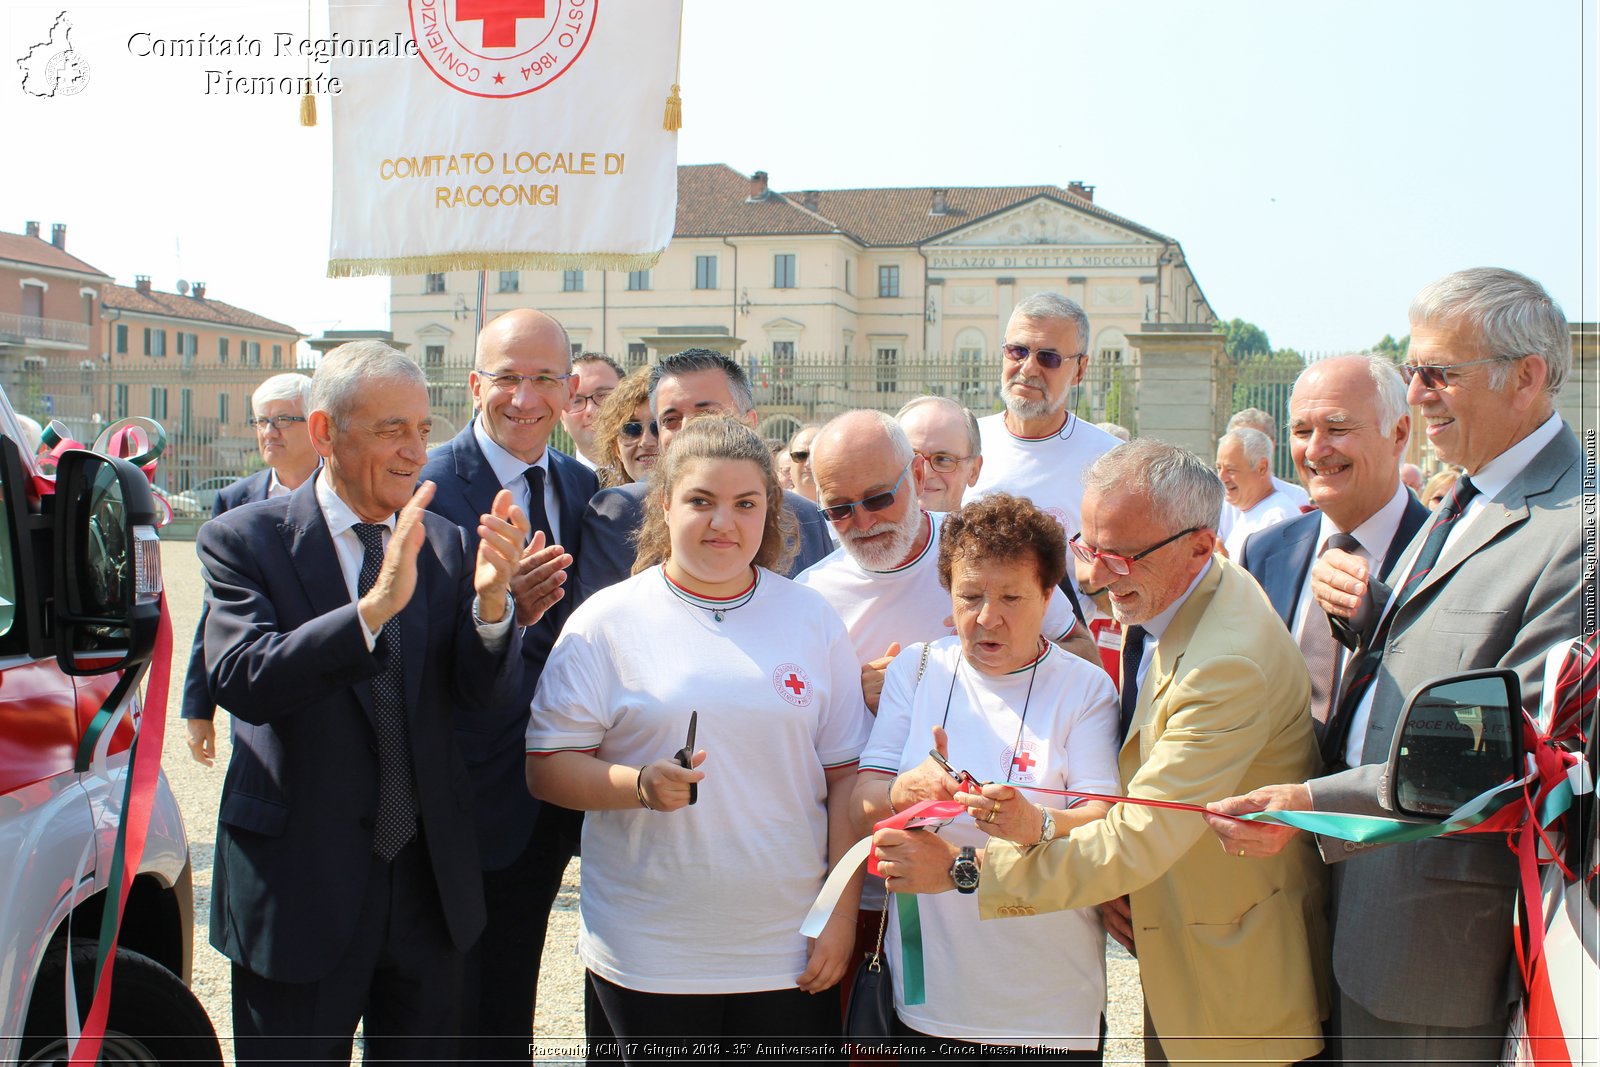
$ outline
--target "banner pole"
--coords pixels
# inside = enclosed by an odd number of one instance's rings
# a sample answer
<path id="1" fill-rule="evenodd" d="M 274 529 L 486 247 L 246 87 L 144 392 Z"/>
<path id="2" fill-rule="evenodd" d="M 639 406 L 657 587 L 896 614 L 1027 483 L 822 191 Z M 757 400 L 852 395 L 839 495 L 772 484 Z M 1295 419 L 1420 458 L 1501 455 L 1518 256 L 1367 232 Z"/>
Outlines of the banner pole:
<path id="1" fill-rule="evenodd" d="M 484 305 L 486 289 L 486 271 L 479 269 L 477 282 L 476 325 L 474 343 L 476 345 L 476 334 L 482 331 L 484 324 Z"/>

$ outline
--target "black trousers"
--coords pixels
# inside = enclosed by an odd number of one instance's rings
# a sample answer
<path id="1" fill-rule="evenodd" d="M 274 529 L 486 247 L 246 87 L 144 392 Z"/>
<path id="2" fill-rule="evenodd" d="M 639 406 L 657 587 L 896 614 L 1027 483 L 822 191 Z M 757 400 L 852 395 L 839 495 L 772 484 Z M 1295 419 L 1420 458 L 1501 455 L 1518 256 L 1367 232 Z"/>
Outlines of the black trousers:
<path id="1" fill-rule="evenodd" d="M 356 1023 L 363 1022 L 365 1062 L 449 1062 L 455 1060 L 457 1009 L 463 956 L 450 939 L 421 830 L 391 864 L 372 855 L 365 898 L 350 946 L 335 968 L 317 982 L 278 983 L 233 964 L 232 1007 L 236 1062 L 243 1064 L 349 1063 Z"/>
<path id="2" fill-rule="evenodd" d="M 461 998 L 461 1060 L 468 1063 L 529 1064 L 539 971 L 550 912 L 576 845 L 569 831 L 574 820 L 571 813 L 544 804 L 528 843 L 508 868 L 483 873 L 487 920 L 484 932 L 466 959 Z"/>
<path id="3" fill-rule="evenodd" d="M 842 1057 L 838 999 L 832 990 L 814 995 L 795 988 L 746 993 L 714 994 L 657 994 L 627 989 L 587 972 L 585 1002 L 592 1056 L 603 1062 L 640 1063 L 669 1059 L 726 1060 L 762 1059 L 825 1060 Z"/>

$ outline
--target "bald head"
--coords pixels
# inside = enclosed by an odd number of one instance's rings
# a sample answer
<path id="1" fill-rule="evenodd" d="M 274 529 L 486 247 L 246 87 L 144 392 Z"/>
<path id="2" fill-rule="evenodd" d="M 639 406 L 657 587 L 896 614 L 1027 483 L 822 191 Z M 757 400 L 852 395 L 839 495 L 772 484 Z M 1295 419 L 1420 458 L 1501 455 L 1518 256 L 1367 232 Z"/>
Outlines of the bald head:
<path id="1" fill-rule="evenodd" d="M 890 415 L 874 411 L 853 411 L 839 416 L 822 427 L 811 444 L 811 464 L 820 508 L 842 505 L 855 505 L 843 519 L 830 519 L 849 555 L 869 570 L 882 570 L 897 566 L 916 548 L 924 526 L 918 501 L 922 480 L 922 461 L 915 456 L 904 432 Z M 892 493 L 892 502 L 872 512 L 861 505 L 861 501 Z"/>
<path id="2" fill-rule="evenodd" d="M 523 462 L 534 463 L 542 455 L 551 434 L 576 392 L 576 379 L 570 376 L 571 356 L 566 330 L 550 316 L 532 309 L 514 309 L 495 318 L 479 333 L 474 368 L 468 379 L 479 424 L 492 441 Z"/>
<path id="3" fill-rule="evenodd" d="M 879 468 L 896 473 L 910 462 L 913 455 L 911 446 L 903 429 L 886 413 L 868 410 L 858 410 L 839 415 L 817 431 L 810 447 L 813 472 L 820 486 L 824 468 L 836 476 L 842 468 Z"/>

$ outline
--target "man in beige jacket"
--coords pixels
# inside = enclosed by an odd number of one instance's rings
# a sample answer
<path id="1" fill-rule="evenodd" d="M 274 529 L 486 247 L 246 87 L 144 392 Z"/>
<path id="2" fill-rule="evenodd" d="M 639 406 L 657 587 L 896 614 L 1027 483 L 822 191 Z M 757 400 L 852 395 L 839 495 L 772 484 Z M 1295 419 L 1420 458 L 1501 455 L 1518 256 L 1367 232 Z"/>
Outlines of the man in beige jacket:
<path id="1" fill-rule="evenodd" d="M 1128 796 L 1198 805 L 1282 779 L 1285 770 L 1315 768 L 1318 760 L 1309 713 L 1309 679 L 1298 649 L 1250 575 L 1214 553 L 1222 488 L 1209 466 L 1187 452 L 1153 440 L 1138 440 L 1103 455 L 1085 474 L 1083 529 L 1072 543 L 1084 585 L 1109 588 L 1113 613 L 1124 625 L 1121 775 Z M 1104 820 L 1080 826 L 1057 840 L 1040 812 L 1038 834 L 1021 843 L 995 838 L 976 859 L 978 906 L 984 919 L 1104 903 L 1108 926 L 1138 954 L 1146 1005 L 1146 1061 L 1289 1063 L 1318 1053 L 1329 1002 L 1324 874 L 1309 841 L 1268 861 L 1247 862 L 1221 849 L 1199 814 L 1119 803 Z M 886 830 L 878 833 L 879 858 L 891 892 L 940 892 L 974 880 L 955 850 L 931 833 Z M 989 785 L 982 794 L 959 794 L 983 826 L 986 809 L 1033 802 L 1009 787 Z"/>

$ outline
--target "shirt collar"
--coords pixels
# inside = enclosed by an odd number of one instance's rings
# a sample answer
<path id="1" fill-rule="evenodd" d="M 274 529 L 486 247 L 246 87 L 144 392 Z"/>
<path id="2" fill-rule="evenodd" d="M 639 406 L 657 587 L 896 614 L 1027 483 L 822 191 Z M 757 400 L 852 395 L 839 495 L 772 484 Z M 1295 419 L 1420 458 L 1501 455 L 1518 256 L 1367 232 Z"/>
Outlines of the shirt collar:
<path id="1" fill-rule="evenodd" d="M 472 425 L 475 439 L 502 487 L 511 488 L 521 483 L 525 473 L 531 467 L 539 467 L 545 470 L 548 481 L 550 449 L 545 446 L 538 459 L 531 464 L 511 454 L 491 438 L 484 429 L 481 418 L 474 418 Z"/>
<path id="2" fill-rule="evenodd" d="M 1148 635 L 1158 641 L 1192 593 L 1205 577 L 1213 565 L 1213 560 L 1208 560 L 1199 573 L 1183 593 L 1167 608 L 1142 625 Z"/>
<path id="3" fill-rule="evenodd" d="M 1375 513 L 1349 533 L 1354 537 L 1371 560 L 1381 562 L 1387 554 L 1407 507 L 1410 495 L 1404 484 L 1400 482 L 1391 498 Z M 1321 515 L 1316 552 L 1317 556 L 1321 554 L 1331 536 L 1340 531 L 1324 511 Z"/>
<path id="4" fill-rule="evenodd" d="M 331 535 L 335 537 L 349 530 L 358 523 L 364 522 L 344 500 L 337 494 L 324 474 L 326 468 L 318 470 L 314 476 L 316 480 L 314 488 L 317 501 L 330 530 Z M 397 519 L 392 513 L 380 525 L 386 526 L 392 534 Z"/>
<path id="5" fill-rule="evenodd" d="M 1472 483 L 1477 487 L 1484 501 L 1494 500 L 1529 464 L 1535 456 L 1559 434 L 1562 424 L 1560 413 L 1555 413 L 1535 430 L 1487 463 L 1477 472 L 1470 475 Z"/>

